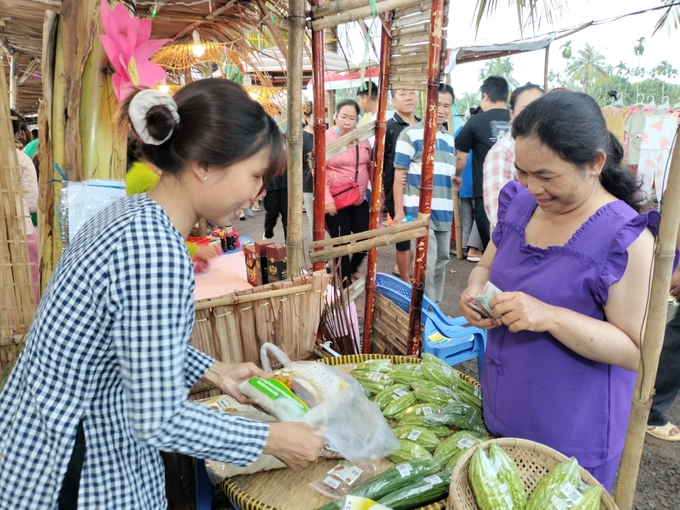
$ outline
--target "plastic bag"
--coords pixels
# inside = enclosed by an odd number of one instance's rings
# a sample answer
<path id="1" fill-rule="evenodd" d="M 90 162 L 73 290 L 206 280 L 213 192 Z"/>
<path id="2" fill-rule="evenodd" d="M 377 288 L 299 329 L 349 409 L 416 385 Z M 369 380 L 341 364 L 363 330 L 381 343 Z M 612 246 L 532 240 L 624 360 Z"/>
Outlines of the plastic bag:
<path id="1" fill-rule="evenodd" d="M 303 421 L 315 428 L 322 427 L 328 448 L 338 452 L 348 461 L 375 460 L 386 457 L 399 449 L 399 444 L 377 405 L 369 401 L 358 382 L 351 376 L 322 363 L 312 362 L 293 362 L 275 345 L 267 343 L 262 346 L 261 353 L 262 364 L 265 371 L 270 371 L 268 353 L 272 354 L 282 363 L 284 368 L 275 372 L 277 379 L 266 379 L 252 378 L 239 386 L 240 390 L 282 421 Z"/>
<path id="2" fill-rule="evenodd" d="M 526 506 L 527 510 L 565 510 L 575 508 L 585 508 L 589 510 L 593 507 L 598 508 L 594 503 L 602 495 L 596 491 L 589 491 L 587 500 L 582 490 L 580 473 L 577 460 L 573 457 L 568 460 L 559 464 L 543 477 L 534 490 Z"/>
<path id="3" fill-rule="evenodd" d="M 461 402 L 454 402 L 435 409 L 428 413 L 423 413 L 425 421 L 433 425 L 440 425 L 455 426 L 461 429 L 473 431 L 483 435 L 491 435 L 484 423 L 482 415 L 477 408 Z"/>
<path id="4" fill-rule="evenodd" d="M 224 479 L 239 475 L 252 474 L 264 471 L 276 469 L 286 468 L 286 465 L 275 457 L 267 454 L 261 454 L 253 463 L 246 467 L 237 466 L 229 463 L 211 460 L 206 460 L 205 464 L 208 476 L 213 484 L 217 484 Z M 227 395 L 221 395 L 216 397 L 200 400 L 199 403 L 209 407 L 216 411 L 226 412 L 238 416 L 264 422 L 277 422 L 276 418 L 260 411 L 250 405 L 242 404 L 231 397 Z"/>

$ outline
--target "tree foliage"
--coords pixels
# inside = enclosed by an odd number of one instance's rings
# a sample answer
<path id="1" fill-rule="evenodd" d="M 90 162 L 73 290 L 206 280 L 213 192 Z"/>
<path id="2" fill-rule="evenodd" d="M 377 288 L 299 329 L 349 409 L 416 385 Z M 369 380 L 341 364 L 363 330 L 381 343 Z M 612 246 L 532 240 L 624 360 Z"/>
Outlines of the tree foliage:
<path id="1" fill-rule="evenodd" d="M 490 76 L 501 76 L 506 79 L 511 90 L 520 84 L 511 76 L 514 70 L 514 65 L 508 56 L 503 58 L 498 58 L 486 61 L 484 67 L 479 71 L 478 78 L 480 82 Z"/>

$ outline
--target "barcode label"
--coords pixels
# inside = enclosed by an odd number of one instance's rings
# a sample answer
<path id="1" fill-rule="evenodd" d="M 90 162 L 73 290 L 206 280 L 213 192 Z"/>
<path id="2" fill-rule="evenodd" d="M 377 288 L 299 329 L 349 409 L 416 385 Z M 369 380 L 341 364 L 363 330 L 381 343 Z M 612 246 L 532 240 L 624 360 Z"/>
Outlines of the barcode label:
<path id="1" fill-rule="evenodd" d="M 457 443 L 457 447 L 462 450 L 471 448 L 475 443 L 474 441 L 468 438 L 461 438 Z"/>
<path id="2" fill-rule="evenodd" d="M 514 503 L 510 495 L 509 494 L 505 494 L 504 499 L 508 509 L 511 510 L 514 508 Z"/>
<path id="3" fill-rule="evenodd" d="M 474 385 L 473 386 L 474 390 L 473 391 L 474 396 L 479 397 L 480 393 L 480 390 L 478 386 Z"/>
<path id="4" fill-rule="evenodd" d="M 394 389 L 393 398 L 395 398 L 395 399 L 405 395 L 409 393 L 408 392 L 402 389 L 399 388 L 395 390 Z"/>
<path id="5" fill-rule="evenodd" d="M 452 373 L 450 368 L 446 367 L 442 367 L 442 371 L 444 372 L 447 377 L 450 377 Z"/>
<path id="6" fill-rule="evenodd" d="M 421 431 L 414 429 L 408 434 L 407 439 L 411 440 L 412 441 L 416 441 L 421 434 Z"/>
<path id="7" fill-rule="evenodd" d="M 442 386 L 438 386 L 437 390 L 438 389 L 440 389 L 448 396 L 452 396 L 454 395 L 452 391 L 448 388 Z"/>
<path id="8" fill-rule="evenodd" d="M 370 379 L 375 382 L 379 382 L 381 380 L 382 376 L 382 374 L 376 372 L 370 375 L 369 374 L 369 379 Z"/>
<path id="9" fill-rule="evenodd" d="M 566 483 L 561 489 L 561 492 L 575 505 L 579 503 L 583 499 L 583 495 L 572 485 L 570 483 Z"/>
<path id="10" fill-rule="evenodd" d="M 403 478 L 410 475 L 412 471 L 412 469 L 410 464 L 402 464 L 396 466 L 397 471 L 399 472 L 402 478 Z"/>
<path id="11" fill-rule="evenodd" d="M 340 487 L 341 483 L 340 481 L 330 476 L 327 476 L 323 481 L 323 483 L 329 486 L 334 489 L 338 489 Z"/>
<path id="12" fill-rule="evenodd" d="M 432 475 L 423 479 L 426 483 L 431 484 L 438 484 L 443 482 L 443 480 L 437 475 Z"/>
<path id="13" fill-rule="evenodd" d="M 565 502 L 561 499 L 555 495 L 554 494 L 551 498 L 551 502 L 556 509 L 557 510 L 567 510 L 568 507 L 566 502 Z"/>
<path id="14" fill-rule="evenodd" d="M 428 416 L 433 412 L 431 407 L 427 406 L 429 407 L 426 407 L 422 408 L 423 415 L 427 417 Z"/>

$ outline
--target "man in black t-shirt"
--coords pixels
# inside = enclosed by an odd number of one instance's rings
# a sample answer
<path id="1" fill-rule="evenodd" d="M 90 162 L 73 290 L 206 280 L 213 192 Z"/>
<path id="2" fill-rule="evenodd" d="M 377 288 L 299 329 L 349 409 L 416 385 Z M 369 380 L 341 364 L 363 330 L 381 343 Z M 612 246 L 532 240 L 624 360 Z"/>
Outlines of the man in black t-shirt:
<path id="1" fill-rule="evenodd" d="M 393 117 L 386 121 L 385 148 L 383 170 L 383 182 L 386 207 L 391 218 L 395 216 L 393 193 L 395 147 L 400 134 L 405 128 L 420 121 L 414 114 L 417 104 L 417 97 L 415 91 L 409 90 L 392 90 L 392 102 L 396 111 Z M 395 272 L 405 281 L 410 283 L 410 241 L 396 242 L 396 251 L 397 267 Z"/>
<path id="2" fill-rule="evenodd" d="M 501 76 L 490 76 L 483 83 L 481 87 L 481 106 L 482 112 L 470 118 L 454 140 L 457 151 L 456 176 L 455 180 L 460 186 L 460 176 L 466 165 L 468 154 L 472 149 L 473 155 L 473 192 L 472 196 L 475 218 L 484 249 L 488 244 L 490 237 L 490 225 L 484 209 L 483 196 L 483 166 L 487 153 L 494 144 L 509 131 L 511 126 L 509 113 L 507 109 L 508 89 L 507 81 Z"/>

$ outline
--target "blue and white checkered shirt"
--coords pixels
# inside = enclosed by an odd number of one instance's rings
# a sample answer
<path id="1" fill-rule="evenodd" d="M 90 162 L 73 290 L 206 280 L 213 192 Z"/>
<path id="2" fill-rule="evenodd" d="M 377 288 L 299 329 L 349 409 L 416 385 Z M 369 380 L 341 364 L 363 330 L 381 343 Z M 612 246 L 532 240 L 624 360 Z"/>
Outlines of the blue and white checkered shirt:
<path id="1" fill-rule="evenodd" d="M 80 483 L 78 509 L 166 509 L 164 470 L 159 451 L 172 451 L 244 466 L 254 461 L 263 450 L 269 430 L 268 425 L 214 411 L 188 400 L 188 390 L 208 369 L 214 361 L 188 344 L 194 321 L 193 270 L 184 242 L 162 208 L 144 195 L 134 195 L 114 203 L 83 227 L 61 257 L 38 309 L 22 353 L 0 398 L 0 509 L 54 509 L 73 449 L 79 420 L 83 420 L 86 442 L 86 455 Z"/>

